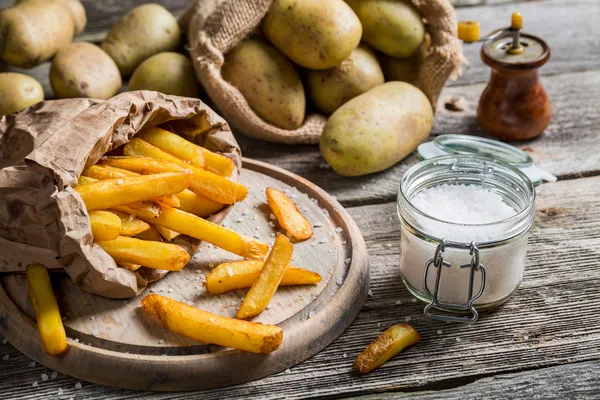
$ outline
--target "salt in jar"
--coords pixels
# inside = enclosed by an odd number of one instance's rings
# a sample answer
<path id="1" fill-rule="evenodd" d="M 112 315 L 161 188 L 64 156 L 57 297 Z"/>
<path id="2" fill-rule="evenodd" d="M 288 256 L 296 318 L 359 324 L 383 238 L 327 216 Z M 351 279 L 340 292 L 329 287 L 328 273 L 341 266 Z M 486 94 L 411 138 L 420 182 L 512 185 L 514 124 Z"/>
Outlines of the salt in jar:
<path id="1" fill-rule="evenodd" d="M 535 192 L 533 184 L 521 171 L 504 162 L 476 155 L 452 155 L 429 159 L 414 166 L 405 173 L 401 183 L 397 204 L 401 227 L 401 254 L 400 265 L 402 280 L 412 295 L 427 303 L 424 314 L 435 319 L 472 322 L 478 319 L 478 310 L 494 307 L 508 300 L 521 283 L 525 266 L 527 237 L 535 216 Z"/>

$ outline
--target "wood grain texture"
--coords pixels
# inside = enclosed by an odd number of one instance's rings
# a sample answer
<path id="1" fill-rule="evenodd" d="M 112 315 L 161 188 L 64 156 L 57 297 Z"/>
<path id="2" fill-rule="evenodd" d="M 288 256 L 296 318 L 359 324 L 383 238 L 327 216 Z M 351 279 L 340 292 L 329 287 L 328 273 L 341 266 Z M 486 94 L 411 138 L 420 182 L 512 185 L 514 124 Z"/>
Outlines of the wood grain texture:
<path id="1" fill-rule="evenodd" d="M 202 399 L 254 397 L 264 399 L 315 397 L 336 397 L 371 394 L 389 391 L 414 391 L 420 388 L 444 388 L 479 377 L 495 374 L 600 359 L 600 315 L 596 311 L 596 303 L 600 290 L 600 228 L 600 176 L 542 185 L 538 189 L 537 216 L 530 240 L 527 266 L 523 284 L 512 299 L 496 311 L 485 313 L 475 325 L 449 324 L 428 320 L 422 315 L 423 305 L 413 301 L 399 279 L 399 228 L 393 203 L 350 208 L 349 211 L 362 231 L 371 255 L 371 283 L 372 297 L 368 298 L 357 319 L 341 337 L 319 354 L 283 373 L 258 381 L 225 389 L 202 392 Z M 421 342 L 370 374 L 359 375 L 351 371 L 352 360 L 371 340 L 391 325 L 409 320 L 422 336 Z M 67 388 L 71 396 L 79 393 L 72 388 L 76 381 L 64 378 L 56 381 L 40 382 L 38 389 L 31 386 L 34 380 L 39 380 L 39 369 L 27 369 L 27 358 L 7 348 L 10 358 L 5 364 L 6 378 L 0 382 L 0 390 L 13 395 L 52 393 L 61 385 Z M 134 397 L 140 393 L 85 384 L 86 398 L 97 397 L 124 399 Z M 198 393 L 148 395 L 150 399 L 193 399 Z"/>

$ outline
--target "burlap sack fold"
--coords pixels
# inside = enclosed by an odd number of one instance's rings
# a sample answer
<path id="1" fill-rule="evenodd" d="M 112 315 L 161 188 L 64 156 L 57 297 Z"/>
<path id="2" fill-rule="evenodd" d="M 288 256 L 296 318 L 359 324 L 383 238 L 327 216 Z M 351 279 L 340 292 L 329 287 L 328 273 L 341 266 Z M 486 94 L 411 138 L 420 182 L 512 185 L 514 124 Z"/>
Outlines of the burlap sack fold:
<path id="1" fill-rule="evenodd" d="M 188 37 L 188 45 L 197 76 L 211 99 L 231 124 L 248 136 L 272 142 L 294 144 L 313 144 L 318 142 L 327 120 L 326 116 L 315 113 L 307 115 L 301 127 L 295 130 L 286 130 L 278 128 L 265 122 L 251 109 L 240 91 L 223 79 L 220 72 L 224 61 L 224 55 L 244 39 L 258 29 L 261 21 L 271 5 L 272 0 L 196 0 L 195 4 L 186 12 L 181 21 L 187 27 Z M 459 74 L 462 61 L 462 51 L 456 36 L 457 23 L 453 6 L 446 0 L 410 0 L 423 16 L 427 30 L 431 36 L 431 48 L 422 58 L 418 85 L 428 97 L 434 106 L 447 80 Z"/>
<path id="2" fill-rule="evenodd" d="M 42 102 L 17 114 L 3 117 L 0 121 L 0 272 L 23 272 L 30 263 L 40 263 L 50 268 L 64 268 L 74 282 L 89 292 L 112 298 L 127 298 L 139 294 L 148 283 L 165 275 L 167 271 L 142 268 L 134 272 L 118 267 L 112 258 L 93 242 L 87 211 L 80 197 L 71 187 L 85 168 L 96 163 L 105 153 L 126 143 L 141 129 L 175 120 L 181 121 L 196 117 L 206 128 L 204 133 L 197 136 L 195 141 L 211 150 L 219 152 L 234 160 L 238 171 L 241 167 L 241 152 L 226 122 L 200 100 L 146 91 L 123 93 L 109 100 L 73 99 Z M 196 251 L 200 242 L 188 237 L 176 238 L 189 252 Z M 210 219 L 214 222 L 221 222 L 231 207 L 227 207 Z M 232 178 L 237 180 L 237 170 Z"/>

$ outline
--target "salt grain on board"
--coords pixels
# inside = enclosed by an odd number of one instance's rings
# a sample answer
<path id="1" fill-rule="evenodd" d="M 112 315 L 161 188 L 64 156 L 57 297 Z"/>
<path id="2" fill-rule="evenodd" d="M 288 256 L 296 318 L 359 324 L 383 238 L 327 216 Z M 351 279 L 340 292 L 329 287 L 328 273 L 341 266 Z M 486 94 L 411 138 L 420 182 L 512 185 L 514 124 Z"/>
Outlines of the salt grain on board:
<path id="1" fill-rule="evenodd" d="M 56 379 L 58 376 L 58 374 L 55 370 L 51 375 L 51 379 Z"/>
<path id="2" fill-rule="evenodd" d="M 75 389 L 82 389 L 82 383 L 78 382 L 75 384 Z"/>
<path id="3" fill-rule="evenodd" d="M 6 361 L 9 360 L 10 356 L 11 355 L 7 354 L 3 356 L 2 355 L 2 360 Z"/>
<path id="4" fill-rule="evenodd" d="M 343 284 L 344 280 L 342 277 L 338 277 L 340 278 L 337 278 L 336 283 L 339 287 L 340 286 Z"/>
<path id="5" fill-rule="evenodd" d="M 49 377 L 47 374 L 43 373 L 42 372 L 41 377 L 42 381 L 46 381 L 50 378 Z"/>
<path id="6" fill-rule="evenodd" d="M 39 385 L 37 381 L 35 382 L 33 382 L 32 386 L 34 387 L 38 387 L 38 385 Z"/>
<path id="7" fill-rule="evenodd" d="M 412 318 L 409 316 L 408 316 L 405 318 L 405 322 L 410 322 Z"/>
<path id="8" fill-rule="evenodd" d="M 33 361 L 27 364 L 27 366 L 31 368 L 31 367 L 35 367 L 36 363 L 37 362 Z"/>

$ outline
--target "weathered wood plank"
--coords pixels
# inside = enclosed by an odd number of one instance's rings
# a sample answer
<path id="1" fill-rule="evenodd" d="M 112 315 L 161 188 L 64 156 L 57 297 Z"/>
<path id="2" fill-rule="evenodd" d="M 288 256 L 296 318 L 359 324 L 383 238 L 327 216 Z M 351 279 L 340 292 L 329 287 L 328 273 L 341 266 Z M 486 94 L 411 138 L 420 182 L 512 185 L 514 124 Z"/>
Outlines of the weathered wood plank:
<path id="1" fill-rule="evenodd" d="M 482 319 L 473 326 L 430 321 L 422 315 L 422 304 L 414 303 L 399 279 L 399 231 L 393 203 L 356 207 L 349 210 L 364 234 L 371 256 L 372 271 L 371 282 L 372 293 L 355 322 L 338 340 L 316 356 L 284 373 L 258 381 L 226 389 L 202 392 L 202 399 L 239 398 L 256 397 L 266 399 L 313 397 L 336 397 L 428 388 L 448 388 L 477 377 L 576 362 L 600 359 L 600 314 L 596 313 L 600 284 L 600 176 L 544 185 L 538 188 L 537 218 L 531 237 L 527 267 L 522 287 L 512 299 L 497 311 L 483 314 Z M 0 392 L 9 398 L 30 396 L 44 398 L 56 393 L 60 386 L 66 397 L 126 399 L 136 397 L 139 393 L 84 383 L 84 391 L 75 390 L 75 380 L 65 377 L 42 382 L 39 374 L 51 372 L 40 367 L 27 367 L 29 360 L 8 345 L 0 347 L 0 355 L 8 354 L 10 359 L 0 362 L 0 370 L 4 379 L 0 381 Z M 351 372 L 352 360 L 372 339 L 392 324 L 407 321 L 408 317 L 422 337 L 421 343 L 367 376 Z M 199 393 L 178 393 L 174 394 L 148 394 L 148 399 L 196 399 Z M 31 385 L 36 381 L 40 381 L 38 388 Z"/>
<path id="2" fill-rule="evenodd" d="M 600 174 L 600 137 L 594 128 L 600 125 L 600 113 L 595 105 L 600 95 L 600 73 L 596 70 L 587 72 L 549 76 L 542 79 L 553 105 L 553 120 L 543 136 L 535 140 L 518 144 L 524 147 L 540 167 L 564 179 Z M 355 178 L 344 178 L 337 175 L 326 164 L 315 146 L 291 146 L 270 144 L 254 140 L 238 134 L 244 155 L 272 163 L 293 171 L 316 183 L 337 197 L 345 205 L 355 205 L 391 201 L 397 196 L 400 180 L 407 168 L 416 162 L 416 158 L 412 156 L 386 171 L 368 176 Z M 442 94 L 432 133 L 433 136 L 445 133 L 457 133 L 483 135 L 475 117 L 478 98 L 485 85 L 473 85 L 446 88 Z M 454 95 L 465 97 L 468 103 L 468 109 L 463 112 L 453 112 L 445 110 L 443 106 L 444 99 Z"/>

